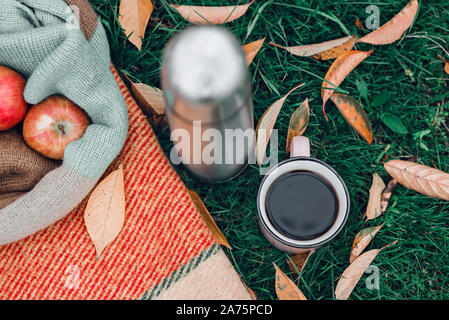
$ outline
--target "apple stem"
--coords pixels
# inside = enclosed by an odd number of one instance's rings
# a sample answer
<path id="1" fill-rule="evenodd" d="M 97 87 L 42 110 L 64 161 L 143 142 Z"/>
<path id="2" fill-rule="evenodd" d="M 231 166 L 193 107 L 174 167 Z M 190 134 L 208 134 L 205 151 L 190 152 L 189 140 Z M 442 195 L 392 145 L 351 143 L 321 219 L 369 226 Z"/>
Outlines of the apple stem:
<path id="1" fill-rule="evenodd" d="M 65 135 L 65 133 L 64 126 L 60 124 L 58 126 L 59 131 L 63 134 L 61 135 Z"/>

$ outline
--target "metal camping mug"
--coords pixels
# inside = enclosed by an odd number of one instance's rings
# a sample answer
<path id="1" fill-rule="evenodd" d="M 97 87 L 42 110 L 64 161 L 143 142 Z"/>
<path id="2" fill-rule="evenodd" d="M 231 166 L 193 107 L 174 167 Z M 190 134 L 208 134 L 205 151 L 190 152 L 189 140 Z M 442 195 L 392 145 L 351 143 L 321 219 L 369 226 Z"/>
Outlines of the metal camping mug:
<path id="1" fill-rule="evenodd" d="M 173 38 L 166 47 L 164 54 L 161 74 L 167 109 L 167 113 L 171 134 L 171 138 L 175 145 L 169 158 L 176 164 L 182 163 L 195 176 L 204 182 L 219 182 L 233 178 L 243 171 L 253 155 L 254 149 L 254 130 L 253 107 L 249 72 L 246 63 L 244 54 L 238 41 L 231 33 L 220 27 L 212 26 L 196 26 L 188 28 Z"/>
<path id="2" fill-rule="evenodd" d="M 261 230 L 267 240 L 277 248 L 283 251 L 296 254 L 320 247 L 332 240 L 341 232 L 347 220 L 350 209 L 350 200 L 348 190 L 343 180 L 337 172 L 327 164 L 319 160 L 310 157 L 310 144 L 308 138 L 301 136 L 297 136 L 292 139 L 290 154 L 290 158 L 281 162 L 269 171 L 262 181 L 260 186 L 257 198 L 258 217 Z M 285 230 L 289 228 L 299 228 L 304 229 L 313 228 L 314 218 L 318 213 L 315 208 L 320 207 L 321 195 L 317 194 L 310 196 L 310 188 L 308 197 L 315 199 L 306 202 L 309 211 L 305 212 L 300 195 L 290 186 L 284 186 L 290 200 L 284 207 L 280 206 L 280 210 L 288 210 L 293 213 L 293 217 L 286 217 L 281 215 L 286 227 L 283 231 L 275 221 L 276 217 L 270 216 L 268 211 L 270 188 L 275 183 L 288 183 L 288 180 L 281 180 L 289 174 L 302 172 L 319 177 L 328 183 L 335 197 L 337 203 L 333 220 L 322 231 L 311 238 L 303 239 L 292 236 L 295 230 Z M 301 222 L 295 221 L 296 212 L 302 212 Z M 306 189 L 311 187 L 307 184 Z"/>

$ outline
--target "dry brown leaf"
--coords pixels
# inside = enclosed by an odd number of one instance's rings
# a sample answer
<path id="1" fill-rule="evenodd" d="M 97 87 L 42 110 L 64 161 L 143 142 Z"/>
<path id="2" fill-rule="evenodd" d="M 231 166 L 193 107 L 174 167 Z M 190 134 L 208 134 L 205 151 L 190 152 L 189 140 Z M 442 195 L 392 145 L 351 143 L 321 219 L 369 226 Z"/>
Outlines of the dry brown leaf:
<path id="1" fill-rule="evenodd" d="M 164 93 L 161 89 L 154 87 L 141 83 L 135 83 L 129 79 L 125 72 L 125 76 L 131 85 L 131 89 L 135 98 L 137 103 L 144 112 L 149 118 L 152 123 L 157 126 L 163 124 L 167 124 L 166 109 L 165 104 Z"/>
<path id="2" fill-rule="evenodd" d="M 278 100 L 267 109 L 262 116 L 257 125 L 256 130 L 257 135 L 256 150 L 256 157 L 257 163 L 261 166 L 263 162 L 268 144 L 271 134 L 273 128 L 280 111 L 285 101 L 290 94 L 297 89 L 304 85 L 304 82 L 289 91 L 285 96 Z M 260 133 L 259 130 L 263 130 Z"/>
<path id="3" fill-rule="evenodd" d="M 195 191 L 189 189 L 188 191 L 193 202 L 202 216 L 204 221 L 209 229 L 213 235 L 218 244 L 222 245 L 232 250 L 231 246 L 215 222 L 199 196 Z"/>
<path id="4" fill-rule="evenodd" d="M 323 101 L 323 112 L 327 121 L 328 119 L 325 112 L 325 105 L 327 101 L 334 92 L 352 70 L 365 59 L 372 54 L 373 50 L 367 51 L 368 52 L 354 50 L 345 53 L 338 57 L 333 63 L 329 69 L 325 77 L 325 81 L 323 81 L 321 94 Z"/>
<path id="5" fill-rule="evenodd" d="M 295 255 L 291 255 L 290 258 L 291 259 L 287 258 L 287 263 L 291 271 L 295 274 L 298 279 L 297 281 L 299 282 L 299 278 L 302 271 L 307 263 L 307 262 L 310 257 L 315 251 L 314 249 L 307 251 Z"/>
<path id="6" fill-rule="evenodd" d="M 386 187 L 383 191 L 381 195 L 381 210 L 382 214 L 386 212 L 390 200 L 394 190 L 396 187 L 398 183 L 395 179 L 391 179 L 388 183 Z"/>
<path id="7" fill-rule="evenodd" d="M 360 18 L 357 18 L 355 22 L 355 26 L 359 29 L 363 30 L 365 29 L 363 23 Z"/>
<path id="8" fill-rule="evenodd" d="M 154 87 L 141 83 L 132 83 L 132 91 L 138 103 L 142 107 L 145 112 L 155 116 L 156 117 L 160 117 L 164 116 L 166 111 L 165 104 L 164 93 L 161 89 Z"/>
<path id="9" fill-rule="evenodd" d="M 363 138 L 371 145 L 373 141 L 373 133 L 371 125 L 366 113 L 363 108 L 357 100 L 350 96 L 344 94 L 334 93 L 330 98 L 334 103 L 337 107 L 339 111 L 345 119 L 350 126 Z"/>
<path id="10" fill-rule="evenodd" d="M 391 244 L 390 244 L 379 249 L 375 249 L 368 251 L 357 258 L 349 265 L 343 273 L 338 281 L 335 293 L 336 299 L 341 300 L 347 300 L 350 295 L 360 279 L 365 272 L 368 267 L 378 254 L 384 249 L 391 245 L 395 244 L 397 240 Z"/>
<path id="11" fill-rule="evenodd" d="M 261 48 L 266 38 L 262 38 L 262 39 L 251 42 L 242 46 L 242 50 L 244 51 L 247 65 L 248 66 L 250 65 L 257 54 Z"/>
<path id="12" fill-rule="evenodd" d="M 368 44 L 378 45 L 389 44 L 394 42 L 399 39 L 406 30 L 410 27 L 414 20 L 418 10 L 419 4 L 417 0 L 411 0 L 398 14 L 385 24 L 376 30 L 361 38 L 356 42 L 370 43 Z"/>
<path id="13" fill-rule="evenodd" d="M 422 194 L 432 197 L 444 200 L 449 201 L 449 174 L 433 168 L 408 161 L 398 160 L 392 160 L 384 164 L 386 171 L 396 180 L 405 187 L 416 191 Z"/>
<path id="14" fill-rule="evenodd" d="M 370 189 L 369 198 L 368 204 L 366 212 L 367 221 L 371 220 L 376 218 L 382 214 L 381 205 L 381 195 L 384 189 L 385 189 L 385 185 L 381 177 L 376 173 L 374 173 L 373 178 L 372 184 Z"/>
<path id="15" fill-rule="evenodd" d="M 338 58 L 336 57 L 338 57 L 344 53 L 352 50 L 355 42 L 356 42 L 356 38 L 352 37 L 351 39 L 344 43 L 336 47 L 314 55 L 311 57 L 317 60 L 322 61 Z"/>
<path id="16" fill-rule="evenodd" d="M 257 296 L 252 289 L 251 289 L 245 285 L 246 287 L 246 288 L 250 294 L 253 300 L 258 300 L 258 297 Z"/>
<path id="17" fill-rule="evenodd" d="M 116 238 L 124 226 L 125 218 L 125 198 L 124 179 L 123 166 L 120 164 L 119 168 L 111 173 L 99 183 L 90 196 L 84 214 L 84 220 L 88 233 L 94 244 L 97 252 L 97 257 L 100 257 L 105 248 Z"/>
<path id="18" fill-rule="evenodd" d="M 142 46 L 142 42 L 149 19 L 153 10 L 153 5 L 151 0 L 121 0 L 120 4 L 119 13 L 119 22 L 130 42 L 135 45 L 140 52 Z"/>
<path id="19" fill-rule="evenodd" d="M 292 54 L 297 56 L 308 57 L 312 57 L 318 60 L 327 60 L 336 58 L 345 52 L 352 50 L 353 46 L 357 39 L 353 36 L 348 36 L 342 38 L 328 41 L 320 43 L 308 45 L 294 46 L 287 47 L 281 46 L 272 42 L 270 44 L 286 50 Z"/>
<path id="20" fill-rule="evenodd" d="M 290 150 L 291 145 L 291 141 L 294 136 L 298 136 L 303 135 L 308 125 L 309 121 L 310 109 L 309 110 L 308 97 L 293 113 L 290 119 L 287 138 L 286 147 L 287 154 Z"/>
<path id="21" fill-rule="evenodd" d="M 228 6 L 197 6 L 181 5 L 169 4 L 174 9 L 186 20 L 193 24 L 221 24 L 230 22 L 235 20 L 245 14 L 249 7 L 255 0 L 253 0 L 249 3 L 244 5 Z"/>
<path id="22" fill-rule="evenodd" d="M 275 279 L 275 287 L 277 295 L 280 300 L 308 300 L 301 291 L 295 284 L 292 280 L 285 275 L 275 263 L 273 263 L 276 271 Z"/>
<path id="23" fill-rule="evenodd" d="M 356 236 L 353 242 L 352 248 L 350 256 L 350 263 L 352 263 L 363 251 L 368 245 L 375 236 L 377 234 L 384 224 L 378 226 L 366 228 L 360 231 Z"/>
<path id="24" fill-rule="evenodd" d="M 252 300 L 258 300 L 258 297 L 257 296 L 251 288 L 250 289 L 242 279 L 241 281 L 251 296 L 252 298 Z"/>

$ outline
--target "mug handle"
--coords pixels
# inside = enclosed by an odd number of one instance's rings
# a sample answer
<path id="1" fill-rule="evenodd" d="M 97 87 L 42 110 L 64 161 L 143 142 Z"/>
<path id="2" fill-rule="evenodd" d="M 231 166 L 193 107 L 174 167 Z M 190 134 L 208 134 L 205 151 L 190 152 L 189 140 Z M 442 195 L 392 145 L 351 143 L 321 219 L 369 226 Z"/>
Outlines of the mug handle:
<path id="1" fill-rule="evenodd" d="M 290 157 L 310 157 L 310 142 L 308 138 L 303 136 L 296 136 L 292 138 L 290 152 Z"/>

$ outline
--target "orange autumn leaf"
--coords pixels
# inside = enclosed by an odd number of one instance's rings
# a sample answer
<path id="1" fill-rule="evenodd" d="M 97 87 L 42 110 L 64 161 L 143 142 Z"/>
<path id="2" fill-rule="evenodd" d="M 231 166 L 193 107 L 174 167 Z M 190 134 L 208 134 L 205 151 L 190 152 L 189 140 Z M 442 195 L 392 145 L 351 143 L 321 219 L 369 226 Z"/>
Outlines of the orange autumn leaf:
<path id="1" fill-rule="evenodd" d="M 141 83 L 135 83 L 125 74 L 126 79 L 130 82 L 132 91 L 138 105 L 143 110 L 145 114 L 149 116 L 149 120 L 155 125 L 166 124 L 167 122 L 165 103 L 164 93 L 161 89 L 154 87 Z"/>
<path id="2" fill-rule="evenodd" d="M 141 104 L 146 112 L 152 114 L 157 117 L 164 116 L 166 111 L 165 108 L 164 92 L 161 89 L 154 87 L 141 83 L 132 83 L 132 90 L 135 95 L 137 100 L 139 104 Z"/>
<path id="3" fill-rule="evenodd" d="M 151 0 L 121 0 L 119 10 L 119 22 L 130 42 L 135 45 L 140 52 L 142 46 L 142 42 L 149 19 L 153 10 L 153 5 Z"/>
<path id="4" fill-rule="evenodd" d="M 116 238 L 124 226 L 125 218 L 125 200 L 124 177 L 123 166 L 120 164 L 119 168 L 111 173 L 99 183 L 90 196 L 85 210 L 84 217 L 85 224 L 89 235 L 95 247 L 97 254 L 97 258 L 100 257 L 105 248 Z"/>
<path id="5" fill-rule="evenodd" d="M 314 55 L 311 57 L 320 61 L 323 61 L 337 58 L 338 57 L 344 53 L 352 50 L 357 38 L 353 37 L 349 39 L 349 40 L 342 44 L 338 46 Z"/>
<path id="6" fill-rule="evenodd" d="M 200 6 L 180 5 L 170 4 L 170 6 L 178 12 L 184 19 L 193 24 L 221 24 L 230 22 L 235 20 L 245 14 L 249 7 L 255 0 L 252 0 L 250 3 L 242 5 L 226 6 Z"/>
<path id="7" fill-rule="evenodd" d="M 301 273 L 308 261 L 310 257 L 315 251 L 313 248 L 312 250 L 306 251 L 298 254 L 292 255 L 288 258 L 287 259 L 287 263 L 291 271 L 298 277 L 298 282 Z"/>
<path id="8" fill-rule="evenodd" d="M 374 249 L 366 252 L 355 259 L 345 270 L 341 276 L 338 282 L 336 287 L 335 294 L 336 299 L 341 300 L 347 300 L 361 278 L 364 273 L 371 263 L 381 251 L 397 242 L 397 240 L 394 242 L 379 249 Z"/>
<path id="9" fill-rule="evenodd" d="M 218 244 L 222 245 L 232 250 L 231 246 L 215 222 L 207 209 L 199 196 L 195 191 L 188 189 L 188 192 L 193 202 L 197 208 L 201 215 L 209 230 L 210 230 Z"/>
<path id="10" fill-rule="evenodd" d="M 376 173 L 374 173 L 371 187 L 369 193 L 369 198 L 367 207 L 366 212 L 367 221 L 374 219 L 381 215 L 382 215 L 381 201 L 382 193 L 386 186 L 381 177 Z"/>
<path id="11" fill-rule="evenodd" d="M 291 141 L 294 136 L 298 136 L 303 135 L 308 125 L 309 121 L 310 109 L 309 110 L 308 98 L 293 112 L 293 113 L 290 119 L 286 144 L 286 150 L 287 154 L 290 151 Z"/>
<path id="12" fill-rule="evenodd" d="M 368 245 L 375 236 L 380 230 L 384 224 L 378 226 L 366 228 L 360 231 L 356 236 L 353 242 L 352 248 L 350 256 L 350 263 L 352 263 L 363 251 Z"/>
<path id="13" fill-rule="evenodd" d="M 361 38 L 356 42 L 370 43 L 368 44 L 378 45 L 389 44 L 394 42 L 399 39 L 406 30 L 410 27 L 414 20 L 418 10 L 419 5 L 418 0 L 411 0 L 398 14 L 385 24 L 376 30 Z"/>
<path id="14" fill-rule="evenodd" d="M 287 47 L 281 46 L 272 42 L 270 44 L 286 50 L 292 54 L 297 56 L 308 57 L 312 57 L 318 60 L 327 60 L 336 58 L 345 52 L 352 50 L 354 44 L 357 39 L 353 36 L 348 36 L 343 38 L 337 39 L 315 44 L 308 45 L 294 46 Z"/>
<path id="15" fill-rule="evenodd" d="M 325 76 L 325 80 L 322 85 L 322 91 L 321 93 L 323 101 L 323 111 L 327 121 L 328 119 L 325 112 L 325 105 L 327 101 L 338 87 L 352 70 L 357 66 L 365 59 L 373 53 L 373 50 L 368 51 L 366 52 L 362 51 L 354 50 L 345 53 L 338 57 L 333 63 Z"/>
<path id="16" fill-rule="evenodd" d="M 278 100 L 269 107 L 264 113 L 260 119 L 256 128 L 257 139 L 256 144 L 256 160 L 260 167 L 263 163 L 263 161 L 271 134 L 280 111 L 285 101 L 290 94 L 297 89 L 303 86 L 304 82 L 289 91 L 285 96 Z"/>
<path id="17" fill-rule="evenodd" d="M 363 23 L 360 18 L 357 18 L 355 22 L 355 26 L 359 29 L 363 30 L 365 29 Z"/>
<path id="18" fill-rule="evenodd" d="M 275 279 L 275 287 L 277 295 L 280 300 L 308 300 L 301 291 L 290 278 L 287 277 L 275 263 L 273 263 L 274 267 L 276 271 Z"/>
<path id="19" fill-rule="evenodd" d="M 371 145 L 373 141 L 373 133 L 372 129 L 371 124 L 367 116 L 365 111 L 358 101 L 352 97 L 344 94 L 334 93 L 330 98 L 337 107 L 337 108 L 342 115 L 350 126 L 363 138 Z"/>
<path id="20" fill-rule="evenodd" d="M 242 47 L 243 52 L 244 52 L 247 65 L 248 66 L 250 65 L 257 54 L 261 48 L 265 40 L 265 37 L 261 39 L 244 45 Z"/>
<path id="21" fill-rule="evenodd" d="M 253 301 L 254 300 L 258 300 L 258 298 L 254 291 L 246 285 L 246 284 L 242 279 L 241 281 L 242 283 L 249 293 Z"/>
<path id="22" fill-rule="evenodd" d="M 449 201 L 449 173 L 444 172 L 427 166 L 418 164 L 410 161 L 396 160 L 392 160 L 384 164 L 384 167 L 389 174 L 398 182 L 402 185 L 407 188 L 428 196 L 444 200 Z"/>

